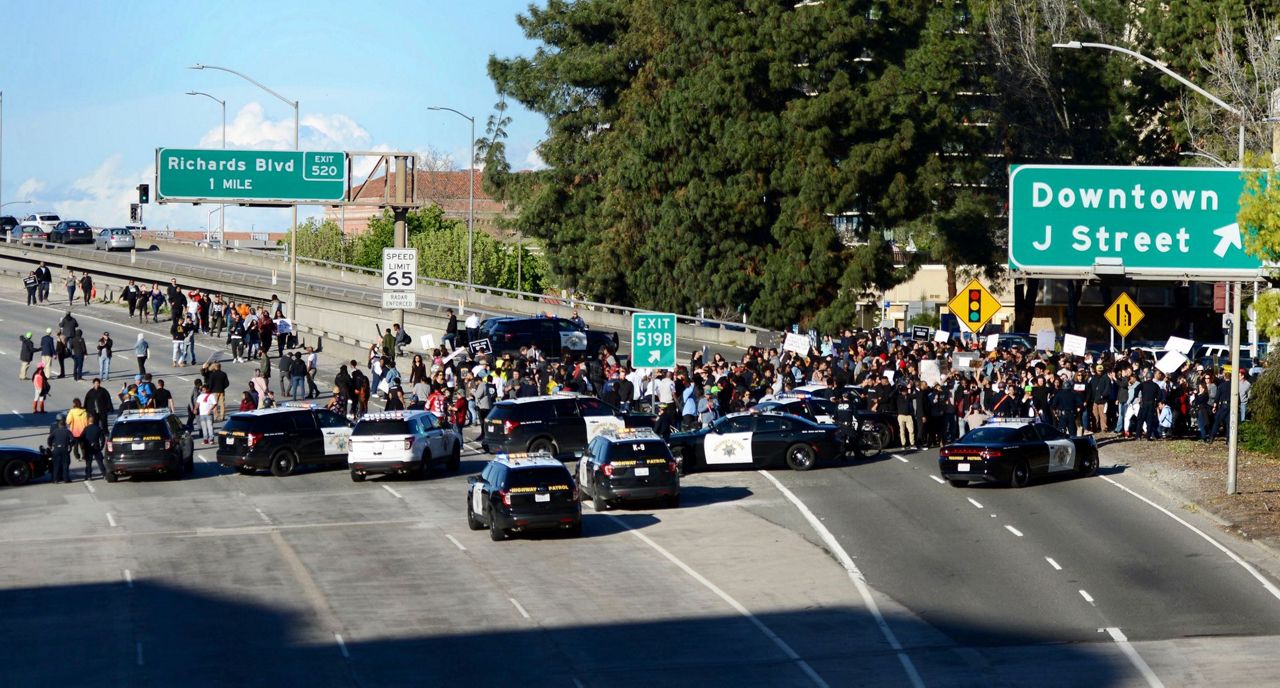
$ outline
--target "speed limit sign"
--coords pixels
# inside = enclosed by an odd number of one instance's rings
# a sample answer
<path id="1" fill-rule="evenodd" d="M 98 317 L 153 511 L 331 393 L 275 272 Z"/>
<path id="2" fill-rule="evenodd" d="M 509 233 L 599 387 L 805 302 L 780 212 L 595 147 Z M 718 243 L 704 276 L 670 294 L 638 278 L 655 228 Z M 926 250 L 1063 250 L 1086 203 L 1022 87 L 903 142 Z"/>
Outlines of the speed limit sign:
<path id="1" fill-rule="evenodd" d="M 384 248 L 382 256 L 383 278 L 383 291 L 416 291 L 417 248 Z"/>

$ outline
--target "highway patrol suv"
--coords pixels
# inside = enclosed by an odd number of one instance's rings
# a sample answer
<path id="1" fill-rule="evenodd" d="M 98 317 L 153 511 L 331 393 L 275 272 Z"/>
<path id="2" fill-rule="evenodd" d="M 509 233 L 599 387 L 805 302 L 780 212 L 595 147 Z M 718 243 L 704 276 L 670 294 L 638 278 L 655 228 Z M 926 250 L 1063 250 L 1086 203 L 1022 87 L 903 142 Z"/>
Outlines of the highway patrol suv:
<path id="1" fill-rule="evenodd" d="M 671 507 L 679 506 L 679 472 L 677 463 L 665 441 L 650 428 L 635 428 L 623 430 L 606 430 L 592 440 L 578 465 L 578 481 L 581 498 L 585 501 L 589 494 L 595 511 L 605 511 L 612 505 L 624 502 L 656 499 Z"/>
<path id="2" fill-rule="evenodd" d="M 112 425 L 105 447 L 105 477 L 108 482 L 115 482 L 122 476 L 145 474 L 157 474 L 176 479 L 193 470 L 193 443 L 191 435 L 182 423 L 167 409 L 125 410 Z"/>
<path id="3" fill-rule="evenodd" d="M 279 478 L 290 475 L 301 465 L 346 465 L 349 438 L 352 432 L 352 425 L 346 418 L 316 404 L 298 404 L 232 414 L 218 434 L 217 449 L 217 462 L 247 475 L 266 469 Z"/>
<path id="4" fill-rule="evenodd" d="M 462 444 L 462 437 L 455 429 L 443 427 L 434 413 L 420 410 L 408 411 L 403 410 L 366 414 L 357 422 L 351 434 L 347 459 L 352 481 L 364 481 L 370 474 L 410 474 L 418 478 L 426 478 L 432 465 L 441 465 L 451 472 L 459 469 Z"/>
<path id="5" fill-rule="evenodd" d="M 472 530 L 489 529 L 492 541 L 505 540 L 511 533 L 542 529 L 563 530 L 573 537 L 581 536 L 581 509 L 575 484 L 569 470 L 548 452 L 535 453 L 502 454 L 486 465 L 480 475 L 468 478 L 467 521 Z"/>
<path id="6" fill-rule="evenodd" d="M 642 414 L 624 414 L 594 397 L 571 393 L 558 393 L 553 395 L 521 398 L 497 403 L 486 417 L 482 447 L 488 453 L 511 452 L 548 452 L 559 457 L 567 457 L 578 454 L 605 428 L 620 429 L 633 426 L 652 427 L 654 416 Z"/>

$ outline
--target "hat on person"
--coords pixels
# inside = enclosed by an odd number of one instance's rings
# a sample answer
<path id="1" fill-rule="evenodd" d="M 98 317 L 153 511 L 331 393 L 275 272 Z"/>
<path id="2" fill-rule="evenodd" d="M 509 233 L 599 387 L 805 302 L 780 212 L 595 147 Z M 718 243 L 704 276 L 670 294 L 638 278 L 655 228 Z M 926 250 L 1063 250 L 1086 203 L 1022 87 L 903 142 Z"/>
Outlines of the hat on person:
<path id="1" fill-rule="evenodd" d="M 1102 364 L 1098 364 L 1094 367 L 1096 371 L 1100 372 L 1104 370 L 1104 366 Z"/>
<path id="2" fill-rule="evenodd" d="M 65 421 L 66 419 L 66 415 L 67 414 L 59 412 L 56 419 L 59 421 Z"/>
<path id="3" fill-rule="evenodd" d="M 27 332 L 26 332 L 24 336 L 27 338 L 31 338 L 33 333 L 29 331 Z"/>
<path id="4" fill-rule="evenodd" d="M 48 334 L 51 334 L 52 330 L 51 328 L 47 327 L 45 331 L 47 335 Z"/>

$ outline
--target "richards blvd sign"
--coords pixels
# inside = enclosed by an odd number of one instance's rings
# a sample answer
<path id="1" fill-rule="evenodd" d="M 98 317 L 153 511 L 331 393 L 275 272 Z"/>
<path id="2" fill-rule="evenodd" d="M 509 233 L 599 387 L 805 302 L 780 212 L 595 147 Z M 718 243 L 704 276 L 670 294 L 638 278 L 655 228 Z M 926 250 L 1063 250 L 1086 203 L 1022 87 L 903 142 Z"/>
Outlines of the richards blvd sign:
<path id="1" fill-rule="evenodd" d="M 204 202 L 276 205 L 342 202 L 346 194 L 347 153 L 343 152 L 183 149 L 160 148 L 156 154 L 156 201 L 161 202 Z"/>
<path id="2" fill-rule="evenodd" d="M 1115 274 L 1137 279 L 1254 279 L 1262 273 L 1262 261 L 1245 253 L 1237 219 L 1244 183 L 1240 169 L 1026 165 L 1011 168 L 1009 188 L 1009 264 L 1015 276 L 1073 278 Z"/>

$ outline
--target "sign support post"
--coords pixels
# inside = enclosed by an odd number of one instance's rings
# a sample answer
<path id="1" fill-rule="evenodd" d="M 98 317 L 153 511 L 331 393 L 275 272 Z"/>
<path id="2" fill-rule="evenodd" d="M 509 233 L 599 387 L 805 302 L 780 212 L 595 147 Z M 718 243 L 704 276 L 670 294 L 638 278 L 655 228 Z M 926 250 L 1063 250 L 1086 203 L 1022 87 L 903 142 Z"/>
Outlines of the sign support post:
<path id="1" fill-rule="evenodd" d="M 1227 492 L 1230 496 L 1237 493 L 1237 456 L 1239 419 L 1239 400 L 1240 330 L 1241 310 L 1240 306 L 1242 286 L 1242 282 L 1235 282 L 1231 285 L 1235 293 L 1232 302 L 1231 351 L 1231 370 L 1229 420 L 1228 429 L 1228 463 Z"/>

